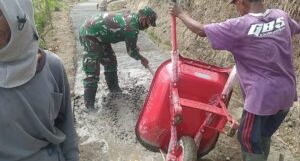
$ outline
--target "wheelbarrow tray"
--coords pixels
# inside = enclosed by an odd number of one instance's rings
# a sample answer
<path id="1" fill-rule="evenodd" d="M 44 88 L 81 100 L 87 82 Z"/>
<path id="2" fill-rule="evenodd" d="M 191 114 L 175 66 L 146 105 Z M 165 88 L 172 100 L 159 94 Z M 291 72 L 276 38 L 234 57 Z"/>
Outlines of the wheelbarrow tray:
<path id="1" fill-rule="evenodd" d="M 178 91 L 182 108 L 183 123 L 177 126 L 178 138 L 182 136 L 189 136 L 194 137 L 203 123 L 207 115 L 207 112 L 199 109 L 195 106 L 191 107 L 189 105 L 199 101 L 206 106 L 211 107 L 210 102 L 212 99 L 221 94 L 230 72 L 231 68 L 222 68 L 186 58 L 180 57 L 178 63 L 178 70 L 179 76 L 178 87 Z M 172 64 L 170 60 L 167 60 L 157 69 L 149 91 L 139 116 L 135 131 L 138 141 L 144 146 L 150 150 L 157 151 L 160 149 L 167 151 L 170 139 L 170 121 L 171 117 L 170 112 L 170 98 L 171 66 Z M 218 139 L 219 132 L 211 128 L 206 128 L 198 149 L 198 155 L 203 156 L 213 149 Z M 212 127 L 216 127 L 221 119 L 216 115 L 210 125 Z"/>

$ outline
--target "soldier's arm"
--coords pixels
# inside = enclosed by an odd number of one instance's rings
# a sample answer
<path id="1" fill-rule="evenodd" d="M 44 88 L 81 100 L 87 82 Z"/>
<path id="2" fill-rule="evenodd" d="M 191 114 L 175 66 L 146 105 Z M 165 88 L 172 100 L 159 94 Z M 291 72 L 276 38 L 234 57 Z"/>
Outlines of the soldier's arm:
<path id="1" fill-rule="evenodd" d="M 138 32 L 137 31 L 136 37 L 135 37 L 128 39 L 125 40 L 127 51 L 130 56 L 137 60 L 141 60 L 141 63 L 146 69 L 148 66 L 149 61 L 139 53 L 139 49 L 136 44 L 137 42 L 137 36 Z"/>
<path id="2" fill-rule="evenodd" d="M 135 59 L 137 60 L 141 60 L 142 58 L 142 57 L 139 52 L 139 49 L 137 45 L 137 36 L 129 38 L 128 38 L 125 40 L 127 52 L 129 55 L 130 56 Z"/>

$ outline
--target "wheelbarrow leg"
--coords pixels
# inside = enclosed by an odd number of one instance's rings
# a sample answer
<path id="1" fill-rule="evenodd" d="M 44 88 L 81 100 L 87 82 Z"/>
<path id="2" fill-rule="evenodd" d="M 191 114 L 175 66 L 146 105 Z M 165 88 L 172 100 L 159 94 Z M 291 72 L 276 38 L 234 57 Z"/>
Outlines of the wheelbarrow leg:
<path id="1" fill-rule="evenodd" d="M 175 124 L 173 123 L 171 125 L 171 136 L 169 144 L 167 157 L 167 161 L 174 161 L 172 160 L 176 159 L 175 153 L 177 146 L 177 128 Z M 173 120 L 171 121 L 173 122 Z"/>

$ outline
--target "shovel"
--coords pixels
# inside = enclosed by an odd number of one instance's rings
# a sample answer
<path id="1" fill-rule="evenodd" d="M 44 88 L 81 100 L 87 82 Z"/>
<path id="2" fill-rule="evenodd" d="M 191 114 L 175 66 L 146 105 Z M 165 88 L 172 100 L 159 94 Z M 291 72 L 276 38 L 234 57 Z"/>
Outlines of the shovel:
<path id="1" fill-rule="evenodd" d="M 144 68 L 148 69 L 151 74 L 154 75 L 154 70 L 148 65 Z"/>

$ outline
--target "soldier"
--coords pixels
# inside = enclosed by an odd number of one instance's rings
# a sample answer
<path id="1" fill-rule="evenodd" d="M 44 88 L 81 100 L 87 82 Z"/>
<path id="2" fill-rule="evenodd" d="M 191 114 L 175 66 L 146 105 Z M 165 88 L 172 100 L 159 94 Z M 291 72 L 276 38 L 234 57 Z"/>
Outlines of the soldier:
<path id="1" fill-rule="evenodd" d="M 77 138 L 74 124 L 69 86 L 67 77 L 62 63 L 59 57 L 48 51 L 39 49 L 38 36 L 34 20 L 34 12 L 32 0 L 10 0 L 8 1 L 0 0 L 0 100 L 0 161 L 79 161 L 79 151 Z"/>
<path id="2" fill-rule="evenodd" d="M 84 85 L 84 98 L 85 106 L 89 109 L 94 108 L 95 97 L 99 80 L 100 68 L 100 62 L 104 67 L 104 74 L 107 85 L 110 92 L 117 92 L 121 91 L 118 83 L 117 68 L 117 62 L 115 54 L 111 46 L 111 43 L 116 43 L 121 41 L 125 41 L 128 55 L 137 60 L 141 60 L 141 64 L 146 68 L 148 64 L 148 60 L 139 53 L 139 49 L 136 43 L 138 38 L 139 30 L 147 29 L 150 25 L 154 27 L 156 26 L 157 15 L 151 8 L 147 6 L 137 12 L 139 13 L 131 13 L 127 11 L 121 12 L 103 12 L 91 17 L 87 19 L 81 27 L 79 32 L 80 42 L 84 49 L 83 56 L 83 69 L 86 73 L 86 77 L 83 81 Z"/>

